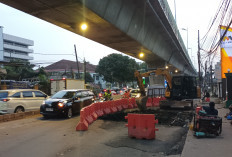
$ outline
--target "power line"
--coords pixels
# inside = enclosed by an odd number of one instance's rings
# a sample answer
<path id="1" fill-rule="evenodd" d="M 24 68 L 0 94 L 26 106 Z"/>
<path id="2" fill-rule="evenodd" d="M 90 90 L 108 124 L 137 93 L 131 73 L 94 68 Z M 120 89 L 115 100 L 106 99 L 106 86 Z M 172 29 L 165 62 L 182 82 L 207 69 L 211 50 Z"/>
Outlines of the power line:
<path id="1" fill-rule="evenodd" d="M 46 55 L 69 55 L 76 56 L 73 54 L 58 54 L 46 53 L 33 53 L 33 54 Z"/>

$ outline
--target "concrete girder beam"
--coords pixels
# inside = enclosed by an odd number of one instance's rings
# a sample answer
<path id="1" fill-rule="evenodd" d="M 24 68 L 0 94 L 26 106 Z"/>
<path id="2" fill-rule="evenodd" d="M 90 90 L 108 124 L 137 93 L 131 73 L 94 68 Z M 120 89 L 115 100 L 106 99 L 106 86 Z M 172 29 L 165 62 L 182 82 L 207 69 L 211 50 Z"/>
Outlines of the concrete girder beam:
<path id="1" fill-rule="evenodd" d="M 154 0 L 146 1 L 148 0 L 103 0 L 99 1 L 95 0 L 39 0 L 0 0 L 3 3 L 45 20 L 61 27 L 100 43 L 137 58 L 139 52 L 143 51 L 146 55 L 143 60 L 148 63 L 157 61 L 158 60 L 162 60 L 170 63 L 175 67 L 182 70 L 188 62 L 188 57 L 186 57 L 181 47 L 177 44 L 178 40 L 174 33 L 169 33 L 173 31 L 158 1 Z M 79 25 L 84 21 L 88 22 L 88 31 L 84 32 L 80 30 Z M 185 68 L 185 73 L 190 73 L 194 71 L 192 67 Z M 170 58 L 170 54 L 174 51 L 177 52 L 176 56 Z M 160 23 L 160 17 L 165 23 L 165 28 L 163 28 L 163 24 Z M 154 7 L 149 6 L 147 2 L 151 2 Z M 155 9 L 156 13 L 153 13 Z"/>

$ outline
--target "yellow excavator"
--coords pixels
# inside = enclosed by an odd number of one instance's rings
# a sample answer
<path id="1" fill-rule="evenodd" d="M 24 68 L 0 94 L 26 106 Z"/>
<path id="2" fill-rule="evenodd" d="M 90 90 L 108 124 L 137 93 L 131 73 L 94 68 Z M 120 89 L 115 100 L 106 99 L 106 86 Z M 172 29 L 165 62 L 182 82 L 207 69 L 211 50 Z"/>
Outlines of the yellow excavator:
<path id="1" fill-rule="evenodd" d="M 139 71 L 135 71 L 134 75 L 137 79 L 137 82 L 140 89 L 141 95 L 141 96 L 145 98 L 141 98 L 140 102 L 141 108 L 144 108 L 147 99 L 145 89 L 144 87 L 142 78 L 144 77 L 148 77 L 152 74 L 153 75 L 163 75 L 165 78 L 167 82 L 167 86 L 165 92 L 165 96 L 166 100 L 164 100 L 160 101 L 160 108 L 179 107 L 183 107 L 187 108 L 188 107 L 192 108 L 193 106 L 193 99 L 200 97 L 199 94 L 199 89 L 197 86 L 196 77 L 192 76 L 181 75 L 175 76 L 171 76 L 170 72 L 166 69 L 157 69 L 147 72 L 141 74 Z"/>

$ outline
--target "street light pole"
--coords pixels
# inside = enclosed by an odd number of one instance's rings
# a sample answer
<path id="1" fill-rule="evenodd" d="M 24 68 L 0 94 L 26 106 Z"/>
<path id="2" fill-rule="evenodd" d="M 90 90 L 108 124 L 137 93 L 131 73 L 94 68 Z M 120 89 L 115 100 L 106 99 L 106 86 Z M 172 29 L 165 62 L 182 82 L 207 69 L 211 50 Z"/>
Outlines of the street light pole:
<path id="1" fill-rule="evenodd" d="M 79 66 L 78 57 L 77 56 L 76 45 L 74 44 L 75 55 L 76 57 L 76 61 L 78 72 L 77 79 L 80 79 L 80 75 Z"/>
<path id="2" fill-rule="evenodd" d="M 187 33 L 187 53 L 188 51 L 188 28 L 182 28 L 183 31 L 184 29 Z"/>
<path id="3" fill-rule="evenodd" d="M 174 4 L 175 16 L 175 20 L 177 24 L 176 17 L 176 1 L 174 0 Z"/>

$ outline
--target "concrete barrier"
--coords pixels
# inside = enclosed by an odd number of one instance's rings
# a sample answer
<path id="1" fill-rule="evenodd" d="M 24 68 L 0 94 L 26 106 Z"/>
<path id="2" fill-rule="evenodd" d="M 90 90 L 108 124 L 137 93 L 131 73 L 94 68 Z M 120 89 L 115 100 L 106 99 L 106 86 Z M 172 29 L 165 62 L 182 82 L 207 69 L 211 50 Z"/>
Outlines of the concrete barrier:
<path id="1" fill-rule="evenodd" d="M 5 122 L 15 120 L 20 119 L 31 116 L 35 115 L 40 114 L 40 111 L 38 110 L 34 111 L 29 111 L 20 113 L 16 113 L 10 114 L 0 115 L 0 123 L 3 122 Z"/>

